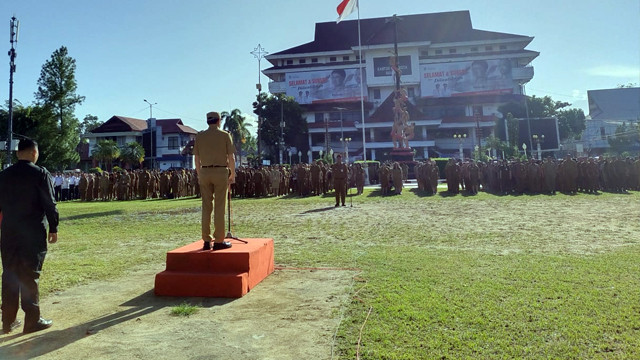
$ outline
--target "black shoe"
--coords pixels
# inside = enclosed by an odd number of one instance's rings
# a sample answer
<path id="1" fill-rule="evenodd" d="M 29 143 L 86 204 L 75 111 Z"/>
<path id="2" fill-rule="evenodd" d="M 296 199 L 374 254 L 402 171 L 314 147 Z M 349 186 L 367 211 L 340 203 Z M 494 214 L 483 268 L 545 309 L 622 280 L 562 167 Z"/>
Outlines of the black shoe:
<path id="1" fill-rule="evenodd" d="M 343 202 L 342 206 L 346 206 Z"/>
<path id="2" fill-rule="evenodd" d="M 51 320 L 47 320 L 43 318 L 40 318 L 35 324 L 27 326 L 26 323 L 22 333 L 26 334 L 35 332 L 50 328 L 52 326 L 52 322 Z"/>
<path id="3" fill-rule="evenodd" d="M 224 242 L 214 242 L 213 245 L 213 250 L 218 250 L 231 248 L 232 246 L 232 244 L 231 243 L 227 241 L 222 241 Z"/>
<path id="4" fill-rule="evenodd" d="M 8 334 L 22 325 L 22 323 L 20 320 L 16 320 L 10 324 L 3 324 L 3 332 L 4 334 Z"/>
<path id="5" fill-rule="evenodd" d="M 340 205 L 337 203 L 336 202 L 335 207 L 338 207 Z"/>
<path id="6" fill-rule="evenodd" d="M 204 241 L 204 244 L 202 250 L 211 250 L 211 246 L 209 241 Z"/>

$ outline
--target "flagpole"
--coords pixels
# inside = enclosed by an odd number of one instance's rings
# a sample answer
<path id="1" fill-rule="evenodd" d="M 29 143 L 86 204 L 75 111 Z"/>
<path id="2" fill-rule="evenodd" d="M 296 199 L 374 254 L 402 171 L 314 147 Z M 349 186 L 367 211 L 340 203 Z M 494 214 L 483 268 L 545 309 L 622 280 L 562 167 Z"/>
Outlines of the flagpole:
<path id="1" fill-rule="evenodd" d="M 365 175 L 365 182 L 368 186 L 369 180 L 368 167 L 366 161 L 367 161 L 366 146 L 366 142 L 365 135 L 366 137 L 365 124 L 364 101 L 364 83 L 365 79 L 363 74 L 362 61 L 362 53 L 361 34 L 360 19 L 359 0 L 357 0 L 358 18 L 358 34 L 359 56 L 359 63 L 360 79 L 361 111 L 362 136 L 363 156 Z"/>

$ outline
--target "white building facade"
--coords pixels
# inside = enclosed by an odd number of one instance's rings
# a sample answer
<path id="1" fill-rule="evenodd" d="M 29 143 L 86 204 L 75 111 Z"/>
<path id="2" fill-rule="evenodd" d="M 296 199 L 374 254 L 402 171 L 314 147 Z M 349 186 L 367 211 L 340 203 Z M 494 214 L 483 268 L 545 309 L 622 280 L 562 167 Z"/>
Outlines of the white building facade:
<path id="1" fill-rule="evenodd" d="M 393 123 L 393 96 L 396 84 L 394 67 L 391 63 L 397 43 L 397 68 L 401 70 L 400 85 L 408 95 L 409 122 L 415 124 L 414 136 L 409 145 L 414 149 L 416 159 L 438 156 L 454 156 L 458 154 L 459 142 L 453 135 L 467 134 L 463 147 L 465 152 L 470 152 L 492 133 L 496 121 L 503 118 L 497 108 L 506 102 L 524 102 L 523 85 L 533 78 L 533 68 L 530 64 L 540 53 L 524 49 L 534 38 L 526 36 L 473 29 L 468 11 L 410 15 L 395 18 L 361 19 L 361 48 L 358 41 L 358 20 L 316 24 L 314 41 L 266 56 L 272 67 L 262 72 L 270 78 L 269 89 L 270 93 L 284 93 L 295 98 L 303 107 L 309 131 L 308 140 L 315 159 L 323 151 L 346 152 L 344 139 L 350 139 L 348 153 L 351 160 L 363 160 L 366 147 L 366 160 L 387 160 L 393 147 L 390 133 Z"/>

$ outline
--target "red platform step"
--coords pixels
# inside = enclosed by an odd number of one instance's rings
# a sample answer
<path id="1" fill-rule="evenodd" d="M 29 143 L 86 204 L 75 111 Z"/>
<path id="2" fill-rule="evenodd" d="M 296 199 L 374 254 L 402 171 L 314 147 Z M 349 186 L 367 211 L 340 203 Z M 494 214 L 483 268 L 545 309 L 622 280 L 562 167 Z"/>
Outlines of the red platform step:
<path id="1" fill-rule="evenodd" d="M 230 249 L 202 251 L 202 239 L 167 253 L 166 270 L 156 275 L 155 282 L 155 294 L 162 296 L 239 298 L 243 296 L 265 278 L 274 271 L 274 248 L 273 239 L 265 238 L 242 239 L 248 243 L 231 239 L 224 239 L 234 244 Z"/>

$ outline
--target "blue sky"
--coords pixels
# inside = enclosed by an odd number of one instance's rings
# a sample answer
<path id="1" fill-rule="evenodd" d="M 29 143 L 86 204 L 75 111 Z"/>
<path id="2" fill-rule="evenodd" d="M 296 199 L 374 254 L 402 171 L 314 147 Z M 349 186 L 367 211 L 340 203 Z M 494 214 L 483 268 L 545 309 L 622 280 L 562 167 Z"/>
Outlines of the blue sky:
<path id="1" fill-rule="evenodd" d="M 41 68 L 55 50 L 64 45 L 77 63 L 78 94 L 86 97 L 86 101 L 75 109 L 79 120 L 89 113 L 104 121 L 115 115 L 147 119 L 150 107 L 142 99 L 154 102 L 153 115 L 157 118 L 181 118 L 184 123 L 199 130 L 205 129 L 205 112 L 238 109 L 251 116 L 258 77 L 258 62 L 250 53 L 260 43 L 270 54 L 313 40 L 315 22 L 335 21 L 338 0 L 110 0 L 1 0 L 0 10 L 6 29 L 13 14 L 21 21 L 14 82 L 14 98 L 27 105 L 33 101 Z M 541 53 L 533 63 L 536 75 L 526 87 L 527 94 L 540 96 L 549 95 L 556 100 L 568 101 L 588 113 L 586 90 L 613 88 L 619 84 L 640 83 L 640 0 L 597 0 L 565 1 L 538 0 L 533 2 L 488 0 L 408 1 L 360 0 L 361 18 L 448 11 L 469 10 L 474 28 L 536 37 L 527 48 Z M 9 56 L 1 56 L 0 74 L 6 74 L 0 92 L 3 103 L 8 99 Z M 6 35 L 0 42 L 6 51 L 10 49 L 9 34 L 5 30 Z M 263 89 L 267 89 L 268 78 L 261 76 Z M 262 69 L 270 65 L 262 60 Z M 347 19 L 356 19 L 355 12 Z"/>

